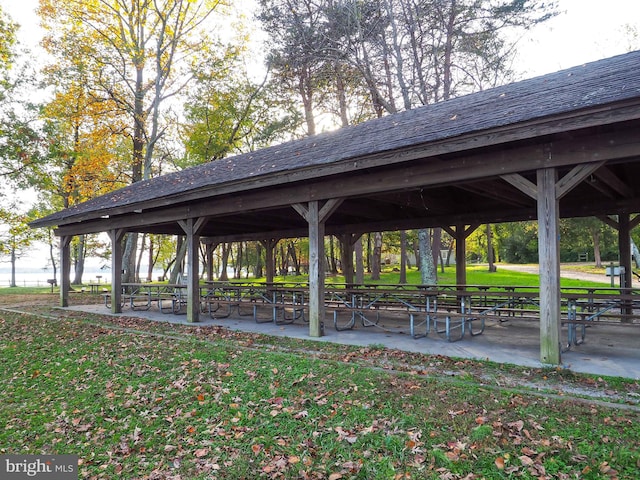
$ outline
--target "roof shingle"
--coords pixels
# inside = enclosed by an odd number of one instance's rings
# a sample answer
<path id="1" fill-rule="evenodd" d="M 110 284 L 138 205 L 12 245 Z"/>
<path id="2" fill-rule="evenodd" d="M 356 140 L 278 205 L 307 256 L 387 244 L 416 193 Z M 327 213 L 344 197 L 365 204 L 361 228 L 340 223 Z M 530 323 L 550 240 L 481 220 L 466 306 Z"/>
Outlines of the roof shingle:
<path id="1" fill-rule="evenodd" d="M 32 226 L 60 225 L 70 221 L 75 217 L 95 213 L 95 219 L 115 208 L 135 208 L 145 202 L 166 198 L 169 203 L 172 196 L 187 192 L 233 184 L 239 189 L 248 188 L 258 179 L 309 168 L 316 168 L 352 159 L 497 128 L 640 97 L 640 50 L 546 75 L 475 93 L 333 131 L 212 162 L 131 185 L 53 214 L 33 222 Z"/>

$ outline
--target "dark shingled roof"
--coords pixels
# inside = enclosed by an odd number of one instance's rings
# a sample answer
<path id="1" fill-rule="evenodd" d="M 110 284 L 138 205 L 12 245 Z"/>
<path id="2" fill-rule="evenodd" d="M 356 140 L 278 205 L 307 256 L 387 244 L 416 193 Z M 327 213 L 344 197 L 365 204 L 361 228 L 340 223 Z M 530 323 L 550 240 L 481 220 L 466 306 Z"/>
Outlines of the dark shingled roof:
<path id="1" fill-rule="evenodd" d="M 94 214 L 96 219 L 114 209 L 135 209 L 152 200 L 165 199 L 170 203 L 171 198 L 189 191 L 207 190 L 208 196 L 215 196 L 218 189 L 231 186 L 238 191 L 291 181 L 287 174 L 313 168 L 316 176 L 320 168 L 356 158 L 363 158 L 357 168 L 366 166 L 366 156 L 512 125 L 640 97 L 640 50 L 546 75 L 475 93 L 431 105 L 369 121 L 361 124 L 205 164 L 131 185 L 53 214 L 32 223 L 33 226 L 59 225 L 74 221 L 74 217 Z"/>

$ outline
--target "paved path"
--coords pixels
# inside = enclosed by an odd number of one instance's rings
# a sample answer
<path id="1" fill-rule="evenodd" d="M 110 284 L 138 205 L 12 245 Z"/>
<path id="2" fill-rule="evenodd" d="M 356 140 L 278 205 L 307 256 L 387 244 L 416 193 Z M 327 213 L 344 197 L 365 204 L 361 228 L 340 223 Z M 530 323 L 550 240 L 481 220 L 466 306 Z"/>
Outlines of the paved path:
<path id="1" fill-rule="evenodd" d="M 573 264 L 561 264 L 561 277 L 573 279 L 584 280 L 610 284 L 610 278 L 603 274 L 589 273 L 577 270 L 571 268 Z M 526 273 L 537 274 L 539 273 L 539 268 L 538 264 L 503 264 L 501 263 L 496 265 L 498 269 L 517 271 Z M 633 283 L 633 287 L 640 288 L 640 282 L 634 276 Z M 619 284 L 616 280 L 616 286 Z"/>

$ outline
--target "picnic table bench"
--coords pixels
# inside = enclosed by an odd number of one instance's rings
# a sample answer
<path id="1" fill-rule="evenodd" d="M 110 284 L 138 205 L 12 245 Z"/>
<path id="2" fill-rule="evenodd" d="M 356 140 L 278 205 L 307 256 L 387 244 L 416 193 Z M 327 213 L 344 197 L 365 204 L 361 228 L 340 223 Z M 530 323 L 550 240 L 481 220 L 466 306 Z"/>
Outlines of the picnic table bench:
<path id="1" fill-rule="evenodd" d="M 121 307 L 127 305 L 133 310 L 149 310 L 155 303 L 161 312 L 166 313 L 179 313 L 177 306 L 181 304 L 181 300 L 186 290 L 186 286 L 181 284 L 129 283 L 123 283 L 121 286 L 122 290 L 121 295 Z M 106 292 L 102 294 L 106 306 L 110 308 L 112 294 L 111 292 Z M 167 308 L 165 304 L 166 300 L 170 302 L 171 307 Z"/>

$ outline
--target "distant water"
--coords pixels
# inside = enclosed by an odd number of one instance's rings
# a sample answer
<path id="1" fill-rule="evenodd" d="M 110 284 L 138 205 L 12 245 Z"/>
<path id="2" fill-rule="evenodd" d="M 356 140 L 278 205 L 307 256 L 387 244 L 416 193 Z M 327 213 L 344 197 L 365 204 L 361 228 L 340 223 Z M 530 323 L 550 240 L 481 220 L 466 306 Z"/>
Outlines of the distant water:
<path id="1" fill-rule="evenodd" d="M 16 278 L 16 286 L 23 287 L 49 286 L 48 279 L 53 279 L 53 269 L 21 268 L 16 267 L 15 280 Z M 89 268 L 84 271 L 82 279 L 84 284 L 95 283 L 111 283 L 111 272 L 109 268 Z M 9 287 L 11 283 L 11 272 L 10 267 L 0 267 L 0 287 Z M 154 271 L 153 278 L 155 280 L 162 275 L 162 271 Z M 58 270 L 56 275 L 58 283 L 60 282 L 60 271 Z M 71 280 L 73 280 L 75 275 L 72 271 Z M 146 269 L 141 269 L 146 275 Z"/>

